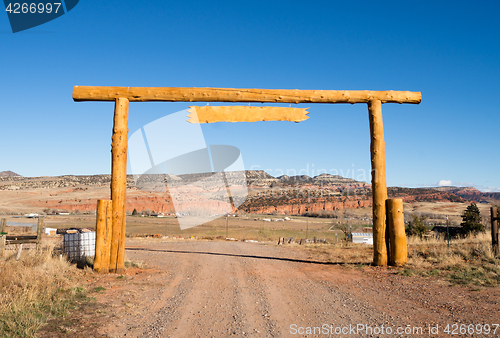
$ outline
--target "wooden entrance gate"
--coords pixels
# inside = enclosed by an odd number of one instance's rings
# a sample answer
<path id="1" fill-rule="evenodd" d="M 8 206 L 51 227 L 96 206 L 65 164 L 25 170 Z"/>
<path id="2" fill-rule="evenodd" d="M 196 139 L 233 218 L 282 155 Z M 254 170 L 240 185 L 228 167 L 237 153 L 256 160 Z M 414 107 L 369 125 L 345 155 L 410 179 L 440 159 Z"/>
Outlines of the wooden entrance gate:
<path id="1" fill-rule="evenodd" d="M 386 204 L 387 196 L 384 136 L 381 105 L 385 103 L 404 103 L 419 104 L 421 100 L 421 92 L 395 91 L 348 91 L 326 90 L 292 90 L 258 89 L 202 88 L 156 87 L 115 87 L 75 86 L 73 92 L 74 101 L 115 101 L 114 122 L 112 141 L 112 175 L 111 192 L 112 208 L 111 253 L 109 271 L 119 273 L 124 271 L 125 234 L 126 226 L 125 216 L 128 115 L 129 102 L 165 101 L 170 102 L 232 102 L 303 103 L 364 103 L 368 105 L 371 141 L 371 151 L 373 210 L 374 252 L 373 261 L 374 265 L 381 266 L 388 264 L 388 245 L 386 248 Z M 230 121 L 237 122 L 237 118 Z"/>

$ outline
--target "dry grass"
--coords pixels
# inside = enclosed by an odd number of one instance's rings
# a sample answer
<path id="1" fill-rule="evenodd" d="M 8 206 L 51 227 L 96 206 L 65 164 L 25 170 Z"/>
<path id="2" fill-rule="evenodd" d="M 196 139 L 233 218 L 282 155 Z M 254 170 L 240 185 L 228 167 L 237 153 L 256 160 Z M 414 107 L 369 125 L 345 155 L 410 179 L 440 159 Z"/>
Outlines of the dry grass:
<path id="1" fill-rule="evenodd" d="M 50 318 L 66 316 L 78 301 L 86 301 L 87 297 L 84 289 L 77 286 L 84 272 L 69 264 L 65 259 L 53 255 L 53 246 L 48 245 L 39 250 L 35 249 L 24 251 L 19 261 L 15 261 L 15 255 L 7 256 L 4 266 L 0 266 L 1 270 L 0 277 L 0 337 L 33 337 L 39 328 Z"/>
<path id="2" fill-rule="evenodd" d="M 339 243 L 321 244 L 314 244 L 312 243 L 301 245 L 296 244 L 286 245 L 294 250 L 299 250 L 307 253 L 309 260 L 336 264 L 364 266 L 370 265 L 373 259 L 373 247 L 368 245 L 358 244 L 342 241 L 337 242 Z"/>
<path id="3" fill-rule="evenodd" d="M 494 286 L 500 285 L 500 257 L 495 258 L 492 253 L 491 246 L 491 233 L 484 233 L 471 238 L 452 240 L 449 249 L 446 241 L 439 239 L 424 240 L 413 237 L 408 238 L 408 262 L 404 268 L 398 268 L 397 273 L 408 276 L 440 277 L 455 285 Z M 339 241 L 339 243 L 325 244 L 289 245 L 292 249 L 306 251 L 310 260 L 363 267 L 372 263 L 373 253 L 373 247 L 365 245 L 348 243 Z"/>
<path id="4" fill-rule="evenodd" d="M 452 240 L 449 248 L 446 241 L 439 239 L 422 240 L 414 237 L 408 239 L 408 252 L 409 260 L 406 266 L 400 273 L 406 275 L 437 276 L 441 276 L 454 284 L 485 286 L 495 286 L 500 284 L 500 259 L 494 257 L 491 248 L 491 233 L 483 233 L 476 236 L 464 239 Z"/>
<path id="5" fill-rule="evenodd" d="M 147 267 L 147 266 L 144 262 L 138 261 L 133 261 L 126 259 L 125 258 L 124 266 L 125 264 L 125 268 L 133 268 L 146 269 Z"/>

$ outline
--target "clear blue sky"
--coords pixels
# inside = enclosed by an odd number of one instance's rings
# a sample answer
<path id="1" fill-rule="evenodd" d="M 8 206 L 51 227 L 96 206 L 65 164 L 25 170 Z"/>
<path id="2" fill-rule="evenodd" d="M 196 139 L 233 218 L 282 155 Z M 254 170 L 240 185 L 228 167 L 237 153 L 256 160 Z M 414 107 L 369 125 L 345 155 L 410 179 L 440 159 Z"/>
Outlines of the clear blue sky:
<path id="1" fill-rule="evenodd" d="M 474 2 L 454 1 L 431 2 L 317 1 L 81 1 L 73 10 L 52 22 L 15 34 L 11 32 L 6 12 L 0 15 L 0 117 L 0 170 L 12 170 L 24 176 L 110 173 L 110 151 L 113 102 L 72 102 L 72 88 L 76 85 L 125 86 L 159 86 L 365 90 L 406 90 L 422 92 L 422 103 L 418 105 L 383 104 L 387 165 L 387 181 L 390 186 L 434 186 L 440 181 L 451 181 L 451 185 L 472 185 L 481 190 L 500 190 L 499 157 L 500 97 L 500 6 L 497 1 Z M 233 145 L 240 148 L 246 169 L 264 169 L 274 175 L 293 170 L 311 175 L 322 169 L 353 177 L 370 181 L 369 129 L 367 105 L 316 105 L 308 105 L 310 119 L 302 123 L 278 122 L 203 125 L 207 143 Z M 130 134 L 146 124 L 168 114 L 187 108 L 188 103 L 130 103 Z"/>

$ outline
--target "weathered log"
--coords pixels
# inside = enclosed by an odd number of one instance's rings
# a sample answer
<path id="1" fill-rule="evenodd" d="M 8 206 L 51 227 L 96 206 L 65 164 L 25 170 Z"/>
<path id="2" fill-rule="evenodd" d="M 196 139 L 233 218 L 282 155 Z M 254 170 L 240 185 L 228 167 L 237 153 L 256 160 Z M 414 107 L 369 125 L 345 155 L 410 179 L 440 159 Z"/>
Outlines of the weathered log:
<path id="1" fill-rule="evenodd" d="M 94 271 L 101 273 L 109 273 L 110 255 L 110 249 L 112 234 L 112 200 L 98 200 L 97 203 L 96 235 L 96 241 L 94 265 Z"/>
<path id="2" fill-rule="evenodd" d="M 272 107 L 231 106 L 203 106 L 199 107 L 195 106 L 190 106 L 188 122 L 193 123 L 235 122 L 279 121 L 285 121 L 300 122 L 309 118 L 308 115 L 307 108 Z"/>
<path id="3" fill-rule="evenodd" d="M 403 199 L 387 199 L 386 202 L 387 227 L 390 240 L 390 247 L 389 264 L 395 266 L 401 266 L 407 263 L 407 244 L 404 221 L 403 204 Z"/>
<path id="4" fill-rule="evenodd" d="M 421 93 L 405 91 L 369 91 L 365 90 L 357 91 L 331 90 L 294 90 L 272 89 L 244 89 L 222 88 L 190 88 L 168 87 L 115 87 L 93 86 L 75 86 L 73 90 L 73 101 L 114 101 L 118 98 L 126 98 L 131 102 L 159 101 L 178 102 L 251 102 L 298 103 L 367 103 L 373 100 L 377 100 L 383 103 L 408 103 L 417 104 L 421 102 Z"/>
<path id="5" fill-rule="evenodd" d="M 373 225 L 374 247 L 374 253 L 373 264 L 377 266 L 383 266 L 387 265 L 387 252 L 385 239 L 386 221 L 385 202 L 387 198 L 386 173 L 385 156 L 385 148 L 382 113 L 380 100 L 373 100 L 368 103 L 370 127 L 371 141 L 370 147 L 371 153 L 373 209 Z"/>
<path id="6" fill-rule="evenodd" d="M 112 211 L 112 236 L 109 272 L 124 273 L 125 238 L 126 226 L 125 212 L 126 196 L 126 178 L 128 127 L 128 120 L 129 100 L 126 98 L 117 98 L 115 102 L 114 122 L 112 140 L 112 176 L 111 189 Z"/>

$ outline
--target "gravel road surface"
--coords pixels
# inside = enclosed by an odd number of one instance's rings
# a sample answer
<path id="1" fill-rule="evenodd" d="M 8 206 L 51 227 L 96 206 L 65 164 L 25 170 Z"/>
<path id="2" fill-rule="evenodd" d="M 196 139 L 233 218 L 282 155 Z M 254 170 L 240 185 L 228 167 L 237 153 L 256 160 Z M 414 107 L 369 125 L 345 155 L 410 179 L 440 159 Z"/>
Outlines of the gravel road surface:
<path id="1" fill-rule="evenodd" d="M 129 277 L 125 286 L 115 290 L 107 304 L 115 308 L 115 316 L 99 331 L 110 337 L 379 337 L 392 336 L 397 337 L 478 336 L 477 334 L 453 335 L 444 332 L 446 325 L 461 324 L 495 324 L 500 322 L 500 288 L 489 288 L 474 292 L 471 288 L 452 286 L 438 279 L 398 276 L 390 268 L 352 267 L 318 262 L 301 251 L 288 247 L 241 242 L 183 240 L 169 243 L 128 243 L 126 254 L 129 259 L 144 262 L 153 269 L 142 278 Z M 488 337 L 500 336 L 500 327 L 494 335 Z M 435 329 L 429 334 L 429 326 Z"/>

